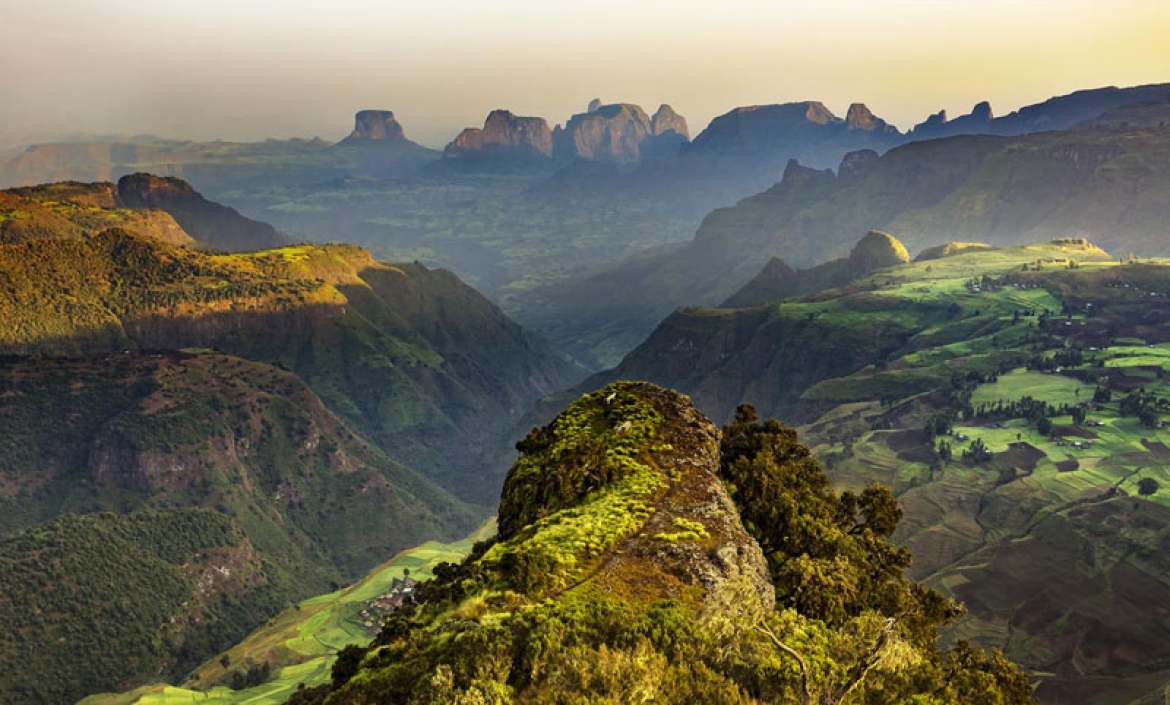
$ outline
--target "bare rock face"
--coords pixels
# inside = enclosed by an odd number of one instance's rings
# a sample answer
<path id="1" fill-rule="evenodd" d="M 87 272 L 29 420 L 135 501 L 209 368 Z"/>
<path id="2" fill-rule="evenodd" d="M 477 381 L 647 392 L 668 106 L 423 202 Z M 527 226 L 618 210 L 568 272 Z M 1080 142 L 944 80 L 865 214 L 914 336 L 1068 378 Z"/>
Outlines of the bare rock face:
<path id="1" fill-rule="evenodd" d="M 666 158 L 677 155 L 689 140 L 688 127 L 685 118 L 678 114 L 668 104 L 662 104 L 651 119 L 651 135 L 644 139 L 640 146 L 640 155 L 643 160 Z"/>
<path id="2" fill-rule="evenodd" d="M 661 104 L 651 120 L 651 131 L 656 137 L 673 131 L 684 138 L 689 140 L 689 133 L 687 123 L 684 117 L 675 112 L 669 104 Z"/>
<path id="3" fill-rule="evenodd" d="M 864 103 L 852 103 L 849 108 L 845 119 L 847 128 L 851 130 L 859 130 L 875 132 L 884 132 L 897 131 L 884 120 L 874 115 Z"/>
<path id="4" fill-rule="evenodd" d="M 403 129 L 396 119 L 392 111 L 384 110 L 363 110 L 356 113 L 354 130 L 344 141 L 349 142 L 361 140 L 374 141 L 398 141 L 406 139 Z"/>
<path id="5" fill-rule="evenodd" d="M 519 159 L 546 159 L 552 155 L 553 147 L 552 133 L 545 118 L 517 116 L 507 110 L 493 110 L 486 119 L 483 128 L 466 128 L 444 149 L 444 159 L 494 159 L 498 160 Z"/>
<path id="6" fill-rule="evenodd" d="M 593 112 L 574 115 L 563 128 L 558 127 L 553 134 L 553 155 L 559 161 L 571 161 L 575 159 L 603 161 L 623 163 L 640 161 L 642 157 L 641 144 L 654 134 L 650 118 L 640 106 L 629 104 L 601 105 Z"/>

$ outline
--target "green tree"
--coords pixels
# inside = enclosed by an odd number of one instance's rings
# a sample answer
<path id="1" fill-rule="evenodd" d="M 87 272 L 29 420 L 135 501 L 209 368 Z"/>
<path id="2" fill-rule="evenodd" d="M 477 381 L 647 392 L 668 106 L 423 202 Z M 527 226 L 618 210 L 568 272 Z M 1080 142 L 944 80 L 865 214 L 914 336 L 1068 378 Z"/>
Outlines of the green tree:
<path id="1" fill-rule="evenodd" d="M 910 552 L 889 540 L 903 514 L 890 489 L 873 484 L 858 494 L 834 491 L 818 462 L 798 440 L 795 431 L 774 420 L 760 422 L 752 405 L 742 405 L 724 431 L 721 471 L 746 527 L 765 551 L 777 596 L 776 613 L 760 617 L 752 627 L 764 643 L 796 667 L 795 677 L 776 701 L 826 705 L 845 702 L 886 703 L 917 702 L 935 704 L 966 702 L 1017 704 L 1034 703 L 1026 676 L 998 652 L 986 652 L 963 643 L 945 652 L 937 648 L 938 628 L 961 615 L 962 607 L 933 590 L 907 579 L 901 571 L 910 564 Z M 986 453 L 986 447 L 976 438 L 977 452 Z"/>

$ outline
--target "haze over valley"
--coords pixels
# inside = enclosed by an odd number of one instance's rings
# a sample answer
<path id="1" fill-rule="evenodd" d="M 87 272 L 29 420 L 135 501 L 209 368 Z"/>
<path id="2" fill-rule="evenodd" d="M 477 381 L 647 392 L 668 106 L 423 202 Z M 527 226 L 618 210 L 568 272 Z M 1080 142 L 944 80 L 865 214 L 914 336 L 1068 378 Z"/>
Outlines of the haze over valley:
<path id="1" fill-rule="evenodd" d="M 431 703 L 953 703 L 1151 705 L 1170 699 L 1170 97 L 1170 11 L 1160 3 L 781 2 L 540 4 L 531 2 L 154 4 L 53 2 L 0 8 L 10 38 L 0 52 L 0 447 L 0 703 L 85 705 Z"/>

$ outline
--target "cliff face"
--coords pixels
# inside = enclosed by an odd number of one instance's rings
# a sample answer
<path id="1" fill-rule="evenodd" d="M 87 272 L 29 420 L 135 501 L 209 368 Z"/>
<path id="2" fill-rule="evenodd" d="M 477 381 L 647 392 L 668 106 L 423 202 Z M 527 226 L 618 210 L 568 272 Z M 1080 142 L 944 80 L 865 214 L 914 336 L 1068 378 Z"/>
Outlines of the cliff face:
<path id="1" fill-rule="evenodd" d="M 444 149 L 443 158 L 449 160 L 515 161 L 536 160 L 541 161 L 551 156 L 553 149 L 552 133 L 544 118 L 517 116 L 507 110 L 494 110 L 487 116 L 483 128 L 466 128 Z"/>
<path id="2" fill-rule="evenodd" d="M 624 163 L 672 156 L 688 138 L 686 121 L 667 105 L 662 105 L 651 119 L 639 105 L 621 103 L 592 106 L 590 112 L 574 115 L 562 129 L 559 125 L 553 134 L 554 157 L 559 161 L 585 160 Z"/>
<path id="3" fill-rule="evenodd" d="M 160 177 L 142 172 L 122 177 L 117 185 L 119 201 L 127 207 L 141 209 L 149 208 L 167 212 L 200 244 L 211 249 L 228 251 L 257 250 L 280 246 L 287 242 L 272 226 L 240 215 L 235 209 L 207 200 L 185 181 L 171 177 Z"/>
<path id="4" fill-rule="evenodd" d="M 406 139 L 403 128 L 396 119 L 392 111 L 384 110 L 363 110 L 355 113 L 355 124 L 354 129 L 344 142 L 369 141 L 402 141 Z"/>

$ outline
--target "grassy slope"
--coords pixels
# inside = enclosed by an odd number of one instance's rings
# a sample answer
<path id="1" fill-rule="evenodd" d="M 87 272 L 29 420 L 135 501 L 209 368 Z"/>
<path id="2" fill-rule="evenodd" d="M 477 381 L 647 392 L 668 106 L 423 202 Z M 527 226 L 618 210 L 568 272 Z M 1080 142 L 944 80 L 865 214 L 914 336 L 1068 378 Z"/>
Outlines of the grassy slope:
<path id="1" fill-rule="evenodd" d="M 1053 417 L 1054 424 L 1093 438 L 1091 449 L 1060 446 L 1021 420 L 959 422 L 949 438 L 956 456 L 978 438 L 995 454 L 991 462 L 975 466 L 957 460 L 939 467 L 928 446 L 915 440 L 937 402 L 929 393 L 942 387 L 952 372 L 977 363 L 991 349 L 1022 345 L 1027 339 L 1014 332 L 1006 312 L 1023 308 L 1059 310 L 1067 292 L 1092 285 L 1072 283 L 1024 291 L 972 292 L 957 277 L 949 282 L 906 281 L 901 295 L 940 296 L 999 313 L 1000 326 L 950 344 L 922 346 L 891 357 L 884 372 L 866 371 L 816 385 L 801 396 L 808 408 L 872 398 L 875 379 L 888 378 L 886 406 L 874 405 L 854 417 L 831 411 L 806 427 L 806 437 L 833 466 L 836 479 L 855 486 L 872 479 L 897 485 L 908 516 L 899 535 L 916 553 L 915 574 L 967 602 L 971 614 L 952 635 L 999 646 L 1043 676 L 1041 698 L 1055 702 L 1068 697 L 1101 705 L 1133 702 L 1160 693 L 1170 674 L 1160 668 L 1166 634 L 1142 616 L 1146 606 L 1170 600 L 1170 567 L 1156 557 L 1168 538 L 1169 496 L 1164 490 L 1139 498 L 1137 481 L 1152 477 L 1164 486 L 1170 479 L 1161 445 L 1170 442 L 1168 430 L 1142 428 L 1134 417 L 1121 418 L 1116 401 L 1091 410 L 1088 417 L 1104 426 L 1074 427 L 1068 415 Z M 1029 396 L 1056 405 L 1091 401 L 1095 383 L 1073 375 L 1110 373 L 1121 387 L 1143 384 L 1161 396 L 1170 392 L 1154 369 L 1170 369 L 1164 346 L 1105 346 L 1106 329 L 1117 337 L 1134 327 L 1146 330 L 1141 316 L 1166 304 L 1143 304 L 1135 291 L 1115 295 L 1094 291 L 1081 293 L 1078 299 L 1096 301 L 1102 316 L 1074 315 L 1068 327 L 1061 318 L 1053 328 L 1082 347 L 1101 346 L 1099 369 L 1092 362 L 1056 375 L 1016 368 L 974 389 L 970 400 L 975 407 Z M 1053 278 L 1085 281 L 1144 272 L 1105 263 L 1055 273 Z M 934 261 L 934 273 L 967 276 L 974 257 Z M 1159 284 L 1146 287 L 1170 294 L 1170 265 L 1161 265 Z M 947 337 L 946 325 L 920 334 Z"/>
<path id="2" fill-rule="evenodd" d="M 116 193 L 111 184 L 83 184 L 68 182 L 0 192 L 0 243 L 13 243 L 45 238 L 80 238 L 111 228 L 128 228 L 172 244 L 193 244 L 194 241 L 170 215 L 162 211 L 123 208 L 118 206 Z"/>
<path id="3" fill-rule="evenodd" d="M 1047 244 L 971 252 L 880 271 L 838 290 L 752 310 L 685 310 L 675 314 L 611 376 L 646 379 L 685 390 L 715 418 L 725 417 L 740 400 L 752 401 L 766 413 L 804 420 L 803 435 L 841 483 L 857 488 L 873 480 L 895 486 L 907 514 L 898 536 L 915 554 L 914 574 L 968 602 L 971 615 L 954 634 L 1005 648 L 1012 657 L 1045 675 L 1040 695 L 1051 703 L 1066 698 L 1102 705 L 1129 703 L 1158 690 L 1170 677 L 1162 665 L 1170 635 L 1147 611 L 1170 600 L 1170 566 L 1160 557 L 1170 541 L 1169 430 L 1142 428 L 1134 416 L 1120 417 L 1117 398 L 1140 386 L 1170 399 L 1163 370 L 1170 371 L 1170 261 L 1124 264 L 1081 246 Z M 941 465 L 920 431 L 933 415 L 946 411 L 954 374 L 999 374 L 996 382 L 974 385 L 972 406 L 1031 396 L 1055 405 L 1091 400 L 1098 375 L 1111 375 L 1115 399 L 1088 414 L 1104 426 L 1078 426 L 1067 434 L 1096 438 L 1089 450 L 1057 445 L 1020 420 L 960 420 L 952 437 L 955 460 Z M 1052 375 L 1023 369 L 1036 350 L 1053 351 L 1066 344 L 1085 349 L 1086 363 Z M 990 463 L 963 463 L 961 453 L 977 437 L 995 454 Z M 1148 498 L 1137 495 L 1137 481 L 1150 476 L 1164 488 Z M 969 286 L 985 274 L 1029 287 Z M 1058 428 L 1073 426 L 1067 415 L 1051 419 Z M 1045 309 L 1053 314 L 1049 323 L 1039 324 Z"/>
<path id="4" fill-rule="evenodd" d="M 94 695 L 82 700 L 83 705 L 167 705 L 171 703 L 206 702 L 218 705 L 277 705 L 286 701 L 289 694 L 302 683 L 309 687 L 327 682 L 336 651 L 349 644 L 365 644 L 371 637 L 362 626 L 360 612 L 367 601 L 384 593 L 408 571 L 412 579 L 428 579 L 432 568 L 440 562 L 457 563 L 470 552 L 472 544 L 494 534 L 494 523 L 489 522 L 464 540 L 447 544 L 432 542 L 404 551 L 372 570 L 365 578 L 341 590 L 308 599 L 276 616 L 237 645 L 195 669 L 183 687 L 152 685 L 119 694 Z M 207 687 L 226 676 L 231 670 L 266 662 L 273 667 L 274 677 L 263 685 L 238 691 L 222 686 Z M 220 661 L 226 655 L 229 665 L 226 669 Z"/>

